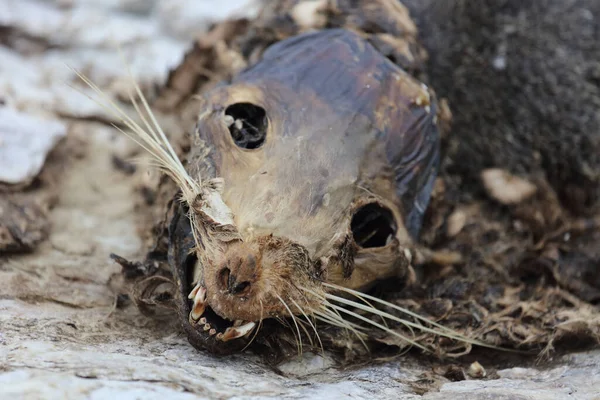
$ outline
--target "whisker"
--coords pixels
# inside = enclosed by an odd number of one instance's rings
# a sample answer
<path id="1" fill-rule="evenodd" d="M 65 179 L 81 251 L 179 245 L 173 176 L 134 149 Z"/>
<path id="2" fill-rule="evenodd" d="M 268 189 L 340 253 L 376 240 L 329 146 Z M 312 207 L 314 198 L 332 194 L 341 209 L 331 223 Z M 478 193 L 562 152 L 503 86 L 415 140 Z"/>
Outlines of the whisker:
<path id="1" fill-rule="evenodd" d="M 314 347 L 314 343 L 312 337 L 309 332 L 307 328 L 305 327 L 306 321 L 303 320 L 299 318 L 297 318 L 297 322 L 299 323 L 300 328 L 302 328 L 308 339 L 309 343 L 312 346 L 310 347 Z"/>
<path id="2" fill-rule="evenodd" d="M 334 326 L 340 327 L 346 329 L 346 331 L 350 330 L 360 341 L 367 351 L 371 351 L 367 345 L 362 336 L 367 336 L 363 333 L 358 331 L 358 330 L 351 326 L 352 324 L 342 318 L 340 320 L 332 319 L 331 315 L 336 315 L 327 313 L 332 310 L 330 310 L 324 307 L 321 309 L 325 312 L 321 312 L 314 310 L 313 311 L 318 317 L 320 319 Z"/>
<path id="3" fill-rule="evenodd" d="M 139 126 L 110 99 L 104 99 L 110 104 L 108 105 L 103 103 L 77 88 L 70 86 L 75 90 L 96 103 L 115 118 L 119 120 L 124 125 L 133 132 L 140 134 L 136 132 Z M 117 130 L 128 137 L 163 164 L 162 159 L 159 158 L 153 150 L 147 147 L 147 144 L 145 144 L 139 140 L 132 134 L 127 132 L 120 127 L 113 123 L 111 125 Z M 77 71 L 73 70 L 79 77 L 95 91 L 99 92 L 98 95 L 105 98 L 107 96 L 96 86 L 84 76 L 79 74 Z"/>
<path id="4" fill-rule="evenodd" d="M 355 293 L 355 297 L 356 297 L 362 301 L 370 307 L 374 309 L 376 309 L 375 308 L 372 303 L 365 299 L 364 296 L 356 294 Z M 389 328 L 389 327 L 386 320 L 383 316 L 380 316 L 381 320 L 383 324 L 384 325 Z"/>
<path id="5" fill-rule="evenodd" d="M 301 335 L 298 323 L 297 323 L 296 319 L 291 311 L 289 307 L 283 299 L 277 294 L 276 295 L 276 296 L 284 306 L 290 315 L 295 326 L 298 334 L 299 355 L 301 356 L 302 354 L 302 342 Z"/>
<path id="6" fill-rule="evenodd" d="M 399 311 L 436 327 L 447 331 L 454 332 L 453 330 L 442 325 L 405 308 L 398 306 L 394 304 L 370 295 L 337 285 L 325 282 L 322 282 L 323 285 L 330 288 L 346 292 L 355 296 L 361 296 L 368 299 L 386 306 L 390 307 Z"/>
<path id="7" fill-rule="evenodd" d="M 75 89 L 98 104 L 102 109 L 126 127 L 129 132 L 113 123 L 116 129 L 131 139 L 151 155 L 161 171 L 170 177 L 181 189 L 183 199 L 191 206 L 202 192 L 200 177 L 195 180 L 188 174 L 160 125 L 140 87 L 133 77 L 129 67 L 121 51 L 120 53 L 135 91 L 128 89 L 128 95 L 131 102 L 146 129 L 141 126 L 122 110 L 123 109 L 101 89 L 83 74 L 68 66 L 94 93 L 94 97 L 76 88 Z M 192 206 L 190 208 L 189 216 L 192 223 L 192 232 L 197 248 L 199 244 L 196 220 Z"/>
<path id="8" fill-rule="evenodd" d="M 423 325 L 399 318 L 393 315 L 377 309 L 367 307 L 359 303 L 336 296 L 327 294 L 327 298 L 371 313 L 377 315 L 381 316 L 400 323 L 407 327 L 419 329 L 420 331 L 434 334 L 467 343 L 478 345 L 484 347 L 490 347 L 494 348 L 496 347 L 477 340 L 466 337 L 457 332 L 450 331 L 442 332 L 438 330 L 427 327 Z"/>
<path id="9" fill-rule="evenodd" d="M 298 294 L 302 297 L 307 305 L 311 304 L 308 298 L 304 292 L 298 287 L 295 285 L 290 283 L 290 286 L 295 289 Z M 316 322 L 313 317 L 313 321 L 316 325 Z"/>
<path id="10" fill-rule="evenodd" d="M 430 333 L 434 333 L 438 334 L 439 332 L 432 329 L 416 323 L 405 320 L 375 308 L 371 308 L 359 303 L 336 296 L 330 294 L 326 294 L 327 299 L 333 300 L 371 313 L 379 316 L 391 319 L 402 324 L 408 328 L 416 328 L 423 331 Z"/>
<path id="11" fill-rule="evenodd" d="M 327 319 L 326 323 L 334 325 L 338 327 L 343 328 L 348 332 L 345 333 L 349 334 L 349 331 L 352 329 L 356 330 L 357 332 L 365 328 L 344 319 L 339 315 L 332 312 L 332 310 L 325 308 L 326 309 L 321 308 L 320 310 L 312 310 L 312 312 L 321 317 L 321 321 L 323 318 Z"/>
<path id="12" fill-rule="evenodd" d="M 313 309 L 310 311 L 319 319 L 331 325 L 345 329 L 347 336 L 350 330 L 361 342 L 367 351 L 371 351 L 362 337 L 363 333 L 359 331 L 363 328 L 349 321 L 345 320 L 337 310 L 322 306 L 328 302 L 324 297 L 308 289 L 304 288 L 302 289 L 306 291 L 322 301 L 321 311 Z"/>
<path id="13" fill-rule="evenodd" d="M 324 352 L 320 337 L 315 327 L 312 323 L 309 318 L 304 311 L 293 298 L 290 298 L 290 300 L 293 304 L 302 314 L 305 318 L 308 323 L 312 328 L 315 333 L 323 351 Z M 309 339 L 311 346 L 314 346 L 311 336 L 307 331 L 306 333 Z M 300 318 L 299 321 L 301 321 Z"/>
<path id="14" fill-rule="evenodd" d="M 330 317 L 335 320 L 340 321 L 347 325 L 347 327 L 352 327 L 352 326 L 356 329 L 361 329 L 361 327 L 349 321 L 346 321 L 337 310 L 329 309 L 325 309 L 327 312 L 331 314 Z M 321 305 L 323 302 L 327 302 L 326 298 L 321 294 L 319 294 L 311 290 L 306 288 L 301 289 L 311 294 L 321 301 Z"/>
<path id="15" fill-rule="evenodd" d="M 99 97 L 99 99 L 91 98 L 94 101 L 114 117 L 119 120 L 137 136 L 135 136 L 116 126 L 114 127 L 132 139 L 139 145 L 140 145 L 159 162 L 163 164 L 170 177 L 186 192 L 194 192 L 193 188 L 197 187 L 199 193 L 199 185 L 194 182 L 185 171 L 182 164 L 177 157 L 173 158 L 174 151 L 167 140 L 166 145 L 161 143 L 154 139 L 152 135 L 146 132 L 95 84 L 82 74 L 77 71 L 72 69 L 77 76 L 85 82 Z M 165 148 L 170 149 L 170 154 Z M 187 184 L 191 185 L 191 189 Z"/>
<path id="16" fill-rule="evenodd" d="M 395 331 L 367 318 L 360 315 L 352 311 L 346 309 L 342 307 L 334 305 L 335 304 L 328 303 L 328 306 L 337 309 L 342 312 L 346 314 L 350 315 L 361 320 L 378 328 L 403 340 L 409 343 L 414 346 L 419 348 L 426 352 L 431 352 L 428 348 L 409 338 Z"/>
<path id="17" fill-rule="evenodd" d="M 313 330 L 314 331 L 318 341 L 323 355 L 325 354 L 324 347 L 319 334 L 316 328 L 316 321 L 312 321 L 301 306 L 290 296 L 290 301 L 297 307 L 310 325 Z M 293 289 L 303 298 L 307 305 L 311 304 L 308 299 L 304 293 L 295 285 L 293 283 L 289 283 L 289 286 Z M 311 343 L 312 346 L 312 340 Z M 314 314 L 313 317 L 314 319 Z"/>
<path id="18" fill-rule="evenodd" d="M 400 323 L 407 327 L 417 328 L 421 331 L 445 337 L 465 343 L 503 351 L 521 353 L 518 350 L 508 349 L 486 343 L 463 335 L 456 331 L 446 327 L 434 321 L 432 321 L 416 313 L 388 302 L 369 295 L 336 285 L 329 284 L 324 282 L 323 285 L 332 288 L 346 292 L 354 295 L 362 296 L 381 304 L 388 306 L 415 318 L 419 321 L 427 323 L 441 330 L 441 331 L 427 327 L 421 324 L 402 319 L 388 313 L 375 308 L 370 308 L 356 302 L 328 293 L 325 295 L 329 299 L 367 311 Z"/>
<path id="19" fill-rule="evenodd" d="M 260 330 L 263 323 L 263 313 L 264 307 L 261 299 L 259 299 L 259 302 L 261 306 L 261 311 L 259 323 L 252 338 L 249 342 L 242 350 L 242 352 L 246 350 L 252 343 L 256 338 Z"/>
<path id="20" fill-rule="evenodd" d="M 133 76 L 129 65 L 126 61 L 121 48 L 119 48 L 119 53 L 125 67 L 133 85 L 147 113 L 155 127 L 163 144 L 171 155 L 174 166 L 178 169 L 181 174 L 180 177 L 184 178 L 190 186 L 190 188 L 199 187 L 201 183 L 200 181 L 196 182 L 189 175 L 182 164 L 157 120 L 144 95 L 139 85 Z M 151 128 L 144 118 L 143 120 L 156 139 L 158 139 L 157 135 Z M 134 97 L 130 92 L 130 97 L 133 102 Z M 138 113 L 142 118 L 142 113 Z M 158 143 L 162 142 L 157 140 Z"/>

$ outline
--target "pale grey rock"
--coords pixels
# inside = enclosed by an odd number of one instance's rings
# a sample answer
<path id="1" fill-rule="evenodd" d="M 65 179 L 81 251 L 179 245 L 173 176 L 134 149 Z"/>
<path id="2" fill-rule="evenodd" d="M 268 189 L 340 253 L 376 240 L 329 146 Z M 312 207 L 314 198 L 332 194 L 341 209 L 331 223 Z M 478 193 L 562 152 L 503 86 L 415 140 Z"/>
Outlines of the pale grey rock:
<path id="1" fill-rule="evenodd" d="M 0 107 L 0 182 L 10 184 L 18 184 L 30 182 L 41 170 L 48 154 L 55 146 L 59 140 L 66 135 L 66 125 L 60 121 L 40 118 L 29 115 L 8 107 Z"/>
<path id="2" fill-rule="evenodd" d="M 595 351 L 574 354 L 560 358 L 559 365 L 549 369 L 537 368 L 514 368 L 498 371 L 499 379 L 491 380 L 471 380 L 444 384 L 438 393 L 430 393 L 423 397 L 428 400 L 456 399 L 465 398 L 477 400 L 481 399 L 548 400 L 562 400 L 572 399 L 591 400 L 600 398 L 600 351 Z"/>
<path id="3" fill-rule="evenodd" d="M 259 12 L 259 0 L 233 0 L 223 1 L 215 8 L 215 2 L 211 0 L 162 0 L 157 3 L 156 16 L 162 25 L 167 31 L 175 36 L 182 38 L 194 37 L 203 32 L 209 27 L 211 23 L 228 18 L 243 17 L 253 17 Z"/>

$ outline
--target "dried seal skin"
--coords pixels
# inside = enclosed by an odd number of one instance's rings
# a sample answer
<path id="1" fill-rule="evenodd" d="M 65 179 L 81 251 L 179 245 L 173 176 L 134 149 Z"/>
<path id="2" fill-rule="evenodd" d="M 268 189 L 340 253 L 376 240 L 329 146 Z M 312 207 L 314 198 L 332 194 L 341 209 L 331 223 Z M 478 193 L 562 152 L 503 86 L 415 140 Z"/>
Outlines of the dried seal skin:
<path id="1" fill-rule="evenodd" d="M 503 206 L 494 201 L 474 200 L 464 177 L 444 174 L 436 183 L 421 239 L 427 246 L 460 251 L 462 260 L 459 267 L 452 267 L 451 257 L 435 257 L 437 265 L 429 265 L 417 274 L 418 283 L 400 291 L 400 286 L 379 286 L 387 300 L 430 318 L 467 336 L 504 346 L 536 350 L 549 349 L 560 344 L 562 348 L 597 341 L 598 320 L 589 316 L 597 313 L 598 285 L 596 240 L 599 223 L 597 218 L 573 220 L 558 201 L 557 195 L 543 177 L 530 180 L 537 188 L 535 194 L 519 203 Z M 157 103 L 163 110 L 177 114 L 186 132 L 198 116 L 198 104 L 193 96 L 198 92 L 206 94 L 222 81 L 229 82 L 247 65 L 254 65 L 259 61 L 269 45 L 321 26 L 297 26 L 290 22 L 290 11 L 299 1 L 283 0 L 269 3 L 256 20 L 231 21 L 218 25 L 191 50 L 180 67 L 174 71 Z M 408 29 L 406 10 L 395 1 L 385 7 L 386 0 L 374 2 L 330 1 L 316 11 L 315 23 L 330 27 L 347 27 L 372 44 L 379 52 L 413 73 L 418 73 L 425 55 L 416 44 L 414 32 Z M 181 246 L 171 246 L 182 249 L 177 258 L 180 308 L 185 329 L 194 330 L 187 324 L 192 303 L 186 300 L 195 284 L 193 270 L 196 260 Z M 440 339 L 434 334 L 422 334 L 417 339 L 440 354 L 454 356 L 470 351 L 469 345 Z M 215 157 L 211 163 L 201 157 L 209 152 L 205 143 L 193 137 L 190 144 L 195 153 L 191 165 L 201 171 L 208 171 L 207 176 L 215 176 Z M 289 331 L 278 330 L 276 335 L 263 327 L 255 342 L 258 348 L 270 347 L 274 349 L 292 339 Z M 356 258 L 356 248 L 351 241 L 340 241 L 339 260 L 348 267 L 339 269 L 342 276 L 351 276 L 353 270 L 347 261 Z M 319 332 L 329 348 L 347 350 L 350 341 L 341 338 L 338 331 L 327 331 L 327 325 L 319 325 Z M 379 331 L 369 330 L 375 340 L 403 347 L 407 344 L 393 335 L 379 339 Z M 451 115 L 439 102 L 438 124 L 443 131 L 447 124 L 445 117 Z M 503 147 L 503 152 L 518 157 L 522 152 L 516 143 Z M 171 239 L 172 244 L 190 234 L 183 226 Z M 479 175 L 481 171 L 468 156 L 460 160 Z M 160 190 L 164 197 L 172 197 L 173 188 L 163 185 Z M 330 194 L 321 199 L 324 206 L 336 205 Z M 450 152 L 462 135 L 448 137 Z M 388 12 L 383 16 L 373 12 L 375 2 Z M 439 68 L 446 68 L 445 76 L 452 76 L 453 65 L 439 64 Z M 222 122 L 237 129 L 237 121 L 226 116 Z M 223 343 L 216 343 L 211 350 L 230 352 Z M 205 337 L 194 332 L 198 347 L 204 347 Z M 394 31 L 397 42 L 385 40 L 386 32 Z M 462 210 L 462 216 L 449 220 L 455 210 Z M 541 101 L 553 105 L 552 99 L 542 96 Z M 469 91 L 476 95 L 484 90 L 475 88 Z M 166 245 L 167 238 L 161 234 L 159 241 Z M 398 325 L 395 330 L 411 334 Z M 487 71 L 485 64 L 476 63 L 482 70 Z M 404 39 L 411 46 L 399 46 Z M 446 167 L 457 159 L 446 160 Z M 386 220 L 385 212 L 377 216 Z M 415 64 L 404 64 L 414 58 Z M 395 58 L 393 51 L 403 55 Z M 461 141 L 466 147 L 471 141 Z M 511 164 L 501 168 L 511 170 Z M 420 32 L 427 37 L 431 32 Z"/>
<path id="2" fill-rule="evenodd" d="M 277 300 L 291 304 L 304 301 L 307 310 L 315 306 L 291 289 L 306 287 L 318 292 L 323 290 L 321 279 L 357 290 L 369 287 L 377 280 L 392 277 L 408 279 L 409 261 L 404 250 L 416 237 L 432 188 L 439 160 L 439 133 L 435 123 L 437 107 L 433 93 L 382 55 L 364 39 L 350 31 L 338 29 L 306 34 L 282 41 L 267 49 L 260 62 L 236 76 L 229 85 L 218 87 L 204 94 L 196 132 L 198 138 L 192 154 L 202 148 L 201 155 L 190 157 L 191 176 L 220 177 L 227 183 L 221 196 L 234 215 L 235 225 L 244 243 L 229 238 L 216 250 L 202 246 L 213 238 L 200 236 L 200 248 L 196 255 L 192 251 L 194 242 L 185 210 L 176 211 L 170 230 L 170 261 L 178 283 L 182 322 L 192 344 L 218 353 L 225 353 L 241 348 L 249 340 L 223 341 L 235 321 L 245 321 L 247 326 L 266 317 L 279 317 L 288 315 Z M 247 122 L 249 130 L 265 129 L 262 143 L 239 142 L 237 135 Z M 254 122 L 247 109 L 266 114 Z M 358 221 L 361 210 L 367 213 L 364 221 Z M 389 223 L 386 233 L 379 225 Z M 223 273 L 230 279 L 224 286 Z M 360 229 L 369 230 L 363 238 Z"/>

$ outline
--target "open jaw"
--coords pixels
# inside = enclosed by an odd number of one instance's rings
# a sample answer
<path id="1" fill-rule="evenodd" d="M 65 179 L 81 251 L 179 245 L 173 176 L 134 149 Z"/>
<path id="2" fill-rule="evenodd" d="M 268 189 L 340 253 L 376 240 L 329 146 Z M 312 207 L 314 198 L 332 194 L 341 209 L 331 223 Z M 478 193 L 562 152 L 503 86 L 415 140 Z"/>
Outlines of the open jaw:
<path id="1" fill-rule="evenodd" d="M 206 288 L 197 282 L 193 276 L 194 265 L 198 262 L 196 255 L 190 252 L 193 241 L 188 237 L 177 243 L 181 245 L 172 255 L 178 272 L 177 278 L 179 295 L 179 319 L 190 343 L 197 349 L 208 351 L 215 355 L 226 355 L 239 352 L 246 348 L 258 332 L 257 321 L 230 320 L 217 314 L 209 304 Z M 189 227 L 189 219 L 182 218 L 178 221 L 183 224 L 184 230 Z"/>
<path id="2" fill-rule="evenodd" d="M 248 338 L 255 328 L 257 324 L 256 322 L 239 320 L 232 321 L 220 316 L 207 304 L 206 291 L 205 287 L 198 283 L 191 291 L 187 298 L 191 303 L 191 309 L 189 315 L 189 323 L 209 336 L 213 337 L 218 341 L 227 342 L 235 339 Z"/>

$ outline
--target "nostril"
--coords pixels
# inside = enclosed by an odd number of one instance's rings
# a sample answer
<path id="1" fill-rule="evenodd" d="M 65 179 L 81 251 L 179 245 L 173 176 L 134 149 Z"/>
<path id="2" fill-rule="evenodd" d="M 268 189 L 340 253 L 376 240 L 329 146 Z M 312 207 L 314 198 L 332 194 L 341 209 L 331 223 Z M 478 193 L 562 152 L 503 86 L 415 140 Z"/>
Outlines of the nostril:
<path id="1" fill-rule="evenodd" d="M 233 285 L 229 287 L 229 292 L 232 294 L 240 294 L 246 290 L 250 286 L 250 282 L 246 281 L 239 283 Z"/>
<path id="2" fill-rule="evenodd" d="M 238 277 L 234 274 L 233 274 L 229 268 L 225 267 L 220 270 L 219 275 L 219 283 L 222 289 L 226 289 L 230 294 L 236 295 L 241 294 L 246 291 L 251 286 L 249 281 L 238 282 L 237 279 Z"/>
<path id="3" fill-rule="evenodd" d="M 229 287 L 231 275 L 231 272 L 229 268 L 225 267 L 219 272 L 219 282 L 222 288 L 224 289 Z"/>

